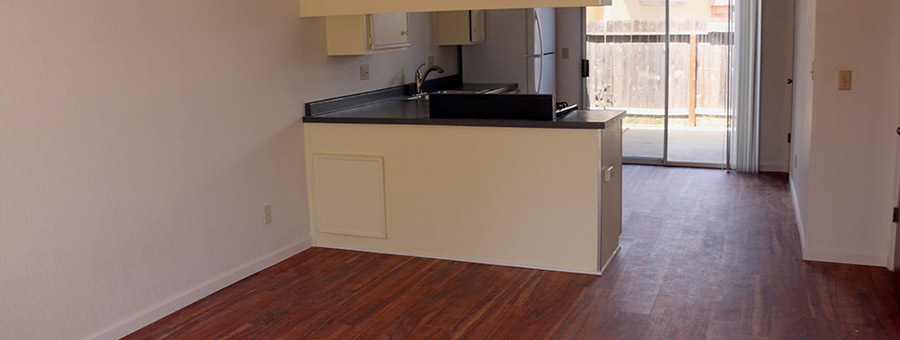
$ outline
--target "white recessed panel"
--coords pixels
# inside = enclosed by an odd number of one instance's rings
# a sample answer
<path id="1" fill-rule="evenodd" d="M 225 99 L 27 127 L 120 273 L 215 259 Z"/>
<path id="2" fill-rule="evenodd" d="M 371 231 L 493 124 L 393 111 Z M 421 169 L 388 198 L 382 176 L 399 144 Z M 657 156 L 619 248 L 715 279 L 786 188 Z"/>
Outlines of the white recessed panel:
<path id="1" fill-rule="evenodd" d="M 314 179 L 315 229 L 320 232 L 379 238 L 386 238 L 385 206 L 383 158 L 379 156 L 366 156 L 315 154 L 313 158 L 314 166 Z"/>

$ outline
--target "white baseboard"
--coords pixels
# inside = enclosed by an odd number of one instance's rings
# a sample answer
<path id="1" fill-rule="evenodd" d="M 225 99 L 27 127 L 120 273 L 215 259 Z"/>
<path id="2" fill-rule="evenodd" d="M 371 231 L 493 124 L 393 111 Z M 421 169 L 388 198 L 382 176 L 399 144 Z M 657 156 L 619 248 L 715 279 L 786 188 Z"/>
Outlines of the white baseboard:
<path id="1" fill-rule="evenodd" d="M 792 177 L 789 182 L 791 191 L 798 230 L 800 234 L 800 238 L 802 251 L 802 260 L 807 261 L 837 263 L 859 265 L 887 267 L 887 259 L 881 256 L 843 253 L 826 250 L 814 249 L 806 246 L 806 238 L 805 227 L 801 215 L 795 185 Z"/>
<path id="2" fill-rule="evenodd" d="M 805 249 L 806 239 L 805 227 L 802 219 L 797 196 L 796 189 L 794 184 L 793 177 L 790 177 L 789 180 L 795 215 L 796 222 L 798 226 L 801 244 L 801 249 Z"/>
<path id="3" fill-rule="evenodd" d="M 429 255 L 404 253 L 400 252 L 382 251 L 335 246 L 317 244 L 313 247 L 332 249 L 344 250 L 371 253 L 402 256 L 425 258 L 451 261 L 475 263 L 480 264 L 532 269 L 580 274 L 600 276 L 602 274 L 597 271 L 590 271 L 574 270 L 546 267 L 504 263 L 467 259 L 448 257 Z"/>
<path id="4" fill-rule="evenodd" d="M 852 254 L 821 250 L 804 247 L 803 252 L 803 260 L 806 261 L 825 262 L 858 265 L 885 267 L 887 266 L 886 260 L 883 256 L 869 255 Z"/>
<path id="5" fill-rule="evenodd" d="M 301 241 L 258 258 L 230 271 L 223 273 L 204 282 L 194 286 L 177 295 L 128 317 L 114 324 L 100 330 L 86 337 L 86 339 L 119 339 L 154 322 L 211 294 L 260 271 L 287 259 L 311 247 L 313 242 L 310 236 Z"/>

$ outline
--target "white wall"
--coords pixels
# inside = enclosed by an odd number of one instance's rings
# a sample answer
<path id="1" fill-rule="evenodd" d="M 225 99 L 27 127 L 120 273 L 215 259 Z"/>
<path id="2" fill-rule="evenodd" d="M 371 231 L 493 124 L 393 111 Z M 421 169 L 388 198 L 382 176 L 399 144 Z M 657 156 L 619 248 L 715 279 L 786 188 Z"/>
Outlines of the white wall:
<path id="1" fill-rule="evenodd" d="M 790 147 L 786 136 L 791 132 L 792 86 L 787 84 L 787 78 L 793 78 L 793 69 L 795 0 L 763 0 L 762 5 L 761 43 L 760 112 L 760 121 L 759 162 L 761 171 L 788 173 L 789 169 Z"/>
<path id="2" fill-rule="evenodd" d="M 886 266 L 892 242 L 890 212 L 896 201 L 896 173 L 897 137 L 895 133 L 900 112 L 900 102 L 896 97 L 900 89 L 900 56 L 892 46 L 900 45 L 900 37 L 883 33 L 899 31 L 900 2 L 887 0 L 848 3 L 837 0 L 819 0 L 816 5 L 814 75 L 809 149 L 794 148 L 799 157 L 809 157 L 808 169 L 795 169 L 795 179 L 806 174 L 808 183 L 806 210 L 804 259 Z M 838 70 L 853 70 L 853 91 L 837 91 Z M 807 117 L 797 116 L 801 121 Z"/>
<path id="3" fill-rule="evenodd" d="M 557 8 L 556 32 L 557 86 L 557 101 L 564 101 L 572 105 L 578 104 L 582 110 L 586 108 L 581 104 L 584 89 L 584 85 L 581 76 L 581 62 L 584 46 L 581 38 L 582 34 L 582 24 L 581 8 Z M 562 59 L 562 48 L 569 48 L 569 59 Z"/>
<path id="4" fill-rule="evenodd" d="M 812 131 L 812 107 L 814 96 L 813 87 L 814 83 L 813 74 L 813 67 L 815 55 L 816 17 L 816 0 L 796 0 L 796 18 L 794 80 L 792 137 L 791 152 L 792 156 L 791 163 L 790 178 L 795 200 L 795 206 L 800 232 L 801 242 L 805 244 L 806 233 L 804 229 L 807 218 L 808 192 L 809 155 Z"/>
<path id="5" fill-rule="evenodd" d="M 118 337 L 207 293 L 295 252 L 310 242 L 301 119 L 304 102 L 412 81 L 413 69 L 431 53 L 450 75 L 456 73 L 456 49 L 437 47 L 431 14 L 411 15 L 414 46 L 410 51 L 364 57 L 326 58 L 323 19 L 299 19 L 297 0 L 114 1 L 110 0 L 54 1 L 4 0 L 0 16 L 0 167 L 0 339 L 71 339 L 94 335 Z M 358 81 L 358 64 L 371 63 L 371 81 Z M 274 223 L 263 225 L 263 205 L 273 205 Z"/>

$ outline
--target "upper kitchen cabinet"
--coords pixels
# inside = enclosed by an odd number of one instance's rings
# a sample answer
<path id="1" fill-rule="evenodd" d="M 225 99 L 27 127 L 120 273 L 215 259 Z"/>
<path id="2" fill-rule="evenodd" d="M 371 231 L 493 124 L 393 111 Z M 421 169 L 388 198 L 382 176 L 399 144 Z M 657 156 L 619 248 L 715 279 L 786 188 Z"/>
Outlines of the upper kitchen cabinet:
<path id="1" fill-rule="evenodd" d="M 576 7 L 609 5 L 612 0 L 456 0 L 452 1 L 442 0 L 381 0 L 377 1 L 367 0 L 300 0 L 300 16 L 306 17 L 371 14 L 376 13 L 421 12 L 461 11 L 475 9 L 506 9 L 552 7 Z"/>
<path id="2" fill-rule="evenodd" d="M 342 55 L 361 55 L 382 52 L 402 50 L 410 46 L 408 13 L 387 13 L 383 14 L 332 16 L 326 17 L 327 50 L 329 55 L 335 56 Z"/>
<path id="3" fill-rule="evenodd" d="M 483 43 L 485 39 L 484 23 L 484 10 L 471 10 L 467 11 L 458 11 L 438 12 L 438 27 L 439 45 L 470 45 Z"/>

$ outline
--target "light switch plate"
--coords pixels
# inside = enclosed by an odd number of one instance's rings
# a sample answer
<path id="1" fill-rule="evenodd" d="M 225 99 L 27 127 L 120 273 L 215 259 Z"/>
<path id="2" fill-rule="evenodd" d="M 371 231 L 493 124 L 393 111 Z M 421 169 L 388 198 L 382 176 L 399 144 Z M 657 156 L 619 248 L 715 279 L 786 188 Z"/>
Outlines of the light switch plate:
<path id="1" fill-rule="evenodd" d="M 561 58 L 564 59 L 569 59 L 570 57 L 570 49 L 568 48 L 562 48 L 561 54 Z"/>
<path id="2" fill-rule="evenodd" d="M 848 70 L 839 71 L 839 91 L 848 91 L 852 89 L 852 71 Z"/>

